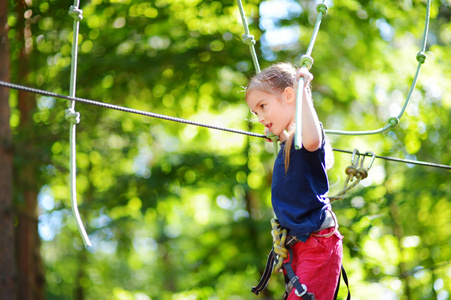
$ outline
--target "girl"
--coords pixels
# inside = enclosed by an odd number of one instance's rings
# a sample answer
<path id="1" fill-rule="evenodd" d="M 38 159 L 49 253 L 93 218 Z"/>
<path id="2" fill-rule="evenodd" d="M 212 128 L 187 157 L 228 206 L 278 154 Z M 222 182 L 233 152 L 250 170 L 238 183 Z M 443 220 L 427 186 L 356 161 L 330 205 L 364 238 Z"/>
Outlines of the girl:
<path id="1" fill-rule="evenodd" d="M 246 102 L 251 110 L 265 127 L 265 132 L 271 132 L 279 137 L 281 148 L 274 165 L 272 184 L 272 206 L 280 224 L 296 242 L 291 248 L 292 257 L 288 257 L 285 262 L 291 261 L 291 265 L 300 282 L 306 286 L 309 293 L 313 294 L 317 300 L 333 300 L 340 274 L 342 257 L 342 237 L 338 230 L 338 226 L 327 195 L 329 188 L 326 170 L 332 160 L 332 152 L 327 142 L 320 122 L 313 105 L 309 84 L 313 77 L 306 68 L 296 70 L 290 63 L 278 63 L 264 70 L 251 79 L 246 89 Z M 301 75 L 304 79 L 303 94 L 302 127 L 302 148 L 297 150 L 294 146 L 297 83 Z M 288 299 L 299 299 L 296 289 L 287 285 Z"/>

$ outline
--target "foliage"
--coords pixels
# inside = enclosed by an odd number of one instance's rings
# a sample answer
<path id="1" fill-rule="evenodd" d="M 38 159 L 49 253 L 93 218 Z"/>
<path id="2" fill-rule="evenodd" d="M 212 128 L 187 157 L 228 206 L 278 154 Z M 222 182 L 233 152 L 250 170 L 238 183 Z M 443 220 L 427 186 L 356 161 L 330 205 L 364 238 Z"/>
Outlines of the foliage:
<path id="1" fill-rule="evenodd" d="M 271 216 L 270 193 L 272 146 L 260 139 L 143 117 L 76 103 L 82 121 L 77 127 L 77 194 L 83 219 L 94 246 L 84 249 L 71 212 L 68 183 L 68 122 L 63 118 L 67 103 L 48 97 L 36 96 L 37 106 L 32 118 L 35 122 L 28 132 L 21 129 L 17 95 L 12 91 L 10 102 L 12 110 L 11 122 L 16 144 L 24 145 L 31 140 L 39 151 L 29 157 L 40 164 L 39 225 L 45 267 L 48 299 L 255 299 L 249 288 L 258 282 L 271 241 L 269 220 Z M 237 5 L 232 1 L 162 0 L 150 2 L 132 0 L 82 1 L 83 19 L 80 23 L 77 96 L 177 117 L 260 133 L 263 129 L 251 119 L 243 99 L 242 88 L 254 71 L 248 47 L 241 42 L 242 29 Z M 369 177 L 344 200 L 334 204 L 345 240 L 345 267 L 350 278 L 353 299 L 366 299 L 370 292 L 373 299 L 448 299 L 451 288 L 450 242 L 451 194 L 449 170 L 376 160 Z M 324 19 L 312 55 L 315 60 L 312 70 L 315 105 L 325 128 L 354 130 L 379 129 L 390 117 L 398 114 L 409 89 L 417 63 L 414 58 L 420 47 L 425 9 L 424 1 L 347 1 L 333 1 Z M 433 2 L 427 57 L 417 88 L 399 125 L 388 133 L 359 137 L 331 136 L 334 148 L 370 150 L 382 155 L 450 164 L 451 129 L 448 125 L 451 107 L 450 88 L 446 74 L 450 74 L 450 4 Z M 31 50 L 28 81 L 32 86 L 64 94 L 68 94 L 71 59 L 72 20 L 68 15 L 68 4 L 61 1 L 34 0 L 25 13 Z M 272 8 L 290 6 L 293 10 L 270 17 L 259 14 L 260 1 L 244 2 L 252 33 L 258 41 L 257 48 L 263 68 L 276 60 L 293 61 L 306 50 L 316 17 L 315 1 L 282 1 Z M 350 161 L 349 155 L 336 153 L 336 166 L 329 174 L 333 194 L 340 188 L 345 176 L 343 171 Z M 282 278 L 274 275 L 264 296 L 268 299 L 278 298 L 283 292 Z M 12 0 L 9 19 L 11 41 L 22 25 Z M 281 42 L 271 39 L 278 28 L 294 28 L 295 41 Z M 17 82 L 18 47 L 12 42 L 12 80 Z"/>

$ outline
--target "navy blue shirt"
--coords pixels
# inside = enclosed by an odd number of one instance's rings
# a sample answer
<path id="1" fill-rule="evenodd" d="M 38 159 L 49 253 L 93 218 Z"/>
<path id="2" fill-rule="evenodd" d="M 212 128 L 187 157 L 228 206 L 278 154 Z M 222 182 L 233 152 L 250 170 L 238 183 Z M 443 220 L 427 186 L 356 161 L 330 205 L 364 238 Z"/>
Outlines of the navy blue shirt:
<path id="1" fill-rule="evenodd" d="M 300 240 L 305 241 L 311 233 L 319 229 L 325 218 L 325 210 L 331 207 L 327 194 L 329 190 L 329 185 L 326 171 L 325 152 L 325 142 L 324 138 L 321 147 L 315 151 L 309 152 L 304 148 L 296 150 L 293 142 L 290 153 L 290 159 L 289 168 L 285 174 L 284 155 L 284 150 L 285 144 L 283 142 L 274 165 L 272 184 L 272 203 L 276 216 L 283 227 L 289 229 L 289 234 L 295 236 Z"/>

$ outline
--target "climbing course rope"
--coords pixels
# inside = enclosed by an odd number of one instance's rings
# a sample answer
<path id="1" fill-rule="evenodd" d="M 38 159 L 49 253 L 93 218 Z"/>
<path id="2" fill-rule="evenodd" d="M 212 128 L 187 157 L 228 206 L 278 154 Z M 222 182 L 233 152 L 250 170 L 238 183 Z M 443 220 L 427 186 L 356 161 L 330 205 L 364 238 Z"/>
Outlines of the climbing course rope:
<path id="1" fill-rule="evenodd" d="M 324 0 L 320 3 L 316 7 L 318 15 L 314 28 L 313 32 L 306 54 L 301 56 L 299 64 L 301 68 L 305 68 L 310 69 L 312 66 L 314 61 L 311 55 L 321 23 L 323 15 L 327 13 L 328 6 L 324 2 L 326 1 Z M 302 124 L 303 98 L 303 88 L 298 88 L 296 98 L 296 121 L 295 142 L 295 146 L 298 150 L 302 148 Z M 300 76 L 298 83 L 298 87 L 303 87 L 304 85 L 304 78 Z"/>
<path id="2" fill-rule="evenodd" d="M 391 157 L 375 155 L 375 158 L 381 159 L 389 161 L 398 162 L 415 165 L 425 166 L 438 168 L 451 170 L 451 166 L 447 165 L 428 162 L 415 160 L 403 159 Z M 345 150 L 334 148 L 333 151 L 352 154 L 354 152 L 347 150 Z M 369 156 L 366 154 L 360 154 L 362 155 Z"/>
<path id="3" fill-rule="evenodd" d="M 70 123 L 70 133 L 69 135 L 70 141 L 70 193 L 72 210 L 76 220 L 77 226 L 86 247 L 90 247 L 92 245 L 84 227 L 78 209 L 76 189 L 76 126 L 80 121 L 80 114 L 75 111 L 75 101 L 70 99 L 69 108 L 64 112 L 66 113 L 65 117 Z M 78 49 L 79 20 L 80 22 L 83 17 L 83 11 L 79 7 L 79 0 L 74 0 L 74 5 L 69 8 L 69 15 L 73 17 L 74 21 L 73 26 L 72 55 L 71 63 L 70 84 L 70 89 L 69 93 L 70 97 L 75 97 Z"/>
<path id="4" fill-rule="evenodd" d="M 418 81 L 419 76 L 421 69 L 422 64 L 424 64 L 427 57 L 425 53 L 426 50 L 427 38 L 430 20 L 430 12 L 431 0 L 427 0 L 426 5 L 426 13 L 421 50 L 417 53 L 416 58 L 418 62 L 417 69 L 412 83 L 403 106 L 397 117 L 393 117 L 389 118 L 388 123 L 380 129 L 365 131 L 352 131 L 330 130 L 325 130 L 325 132 L 329 134 L 342 135 L 369 135 L 378 134 L 386 131 L 392 128 L 396 127 L 405 111 L 414 90 Z"/>
<path id="5" fill-rule="evenodd" d="M 93 100 L 84 98 L 67 96 L 34 88 L 24 86 L 10 83 L 2 81 L 0 81 L 0 86 L 32 93 L 41 95 L 51 97 L 73 101 L 101 107 L 109 109 L 121 111 L 129 113 L 141 115 L 153 118 L 161 119 L 175 122 L 218 130 L 234 133 L 255 137 L 266 138 L 265 134 L 260 134 L 236 129 L 223 127 L 210 124 L 193 121 L 175 117 L 154 113 L 111 104 Z"/>
<path id="6" fill-rule="evenodd" d="M 242 2 L 241 0 L 237 0 L 237 4 L 239 8 L 243 26 L 245 32 L 242 36 L 242 42 L 246 44 L 250 47 L 250 51 L 254 66 L 257 74 L 261 72 L 261 71 L 255 49 L 256 42 L 253 35 L 250 34 L 249 28 L 246 17 Z M 279 137 L 270 132 L 266 136 L 267 138 L 272 140 L 274 147 L 274 158 L 277 159 L 278 149 L 278 143 Z"/>
<path id="7" fill-rule="evenodd" d="M 325 129 L 326 134 L 343 135 L 372 135 L 382 133 L 397 126 L 410 100 L 417 83 L 422 65 L 425 61 L 427 57 L 425 53 L 426 49 L 428 30 L 429 29 L 431 0 L 426 0 L 426 13 L 421 50 L 417 53 L 416 58 L 418 65 L 413 81 L 403 106 L 397 117 L 390 117 L 386 125 L 379 129 L 362 131 L 348 131 Z M 327 13 L 328 8 L 324 0 L 317 5 L 316 9 L 318 13 L 317 19 L 314 27 L 312 36 L 305 55 L 301 56 L 298 64 L 302 67 L 310 69 L 313 65 L 314 61 L 311 55 L 323 16 Z M 296 117 L 297 130 L 295 134 L 295 144 L 297 148 L 300 148 L 302 143 L 302 138 L 301 134 L 302 130 L 302 122 L 300 122 L 300 118 L 302 115 L 302 93 L 298 90 L 297 100 Z M 252 37 L 252 57 L 257 68 L 258 62 L 255 53 L 253 36 L 249 35 L 249 30 L 241 0 L 237 0 L 243 22 L 245 33 L 242 37 Z M 303 86 L 303 79 L 301 76 L 298 86 Z"/>
<path id="8" fill-rule="evenodd" d="M 245 32 L 242 36 L 242 41 L 249 46 L 255 69 L 257 74 L 261 72 L 255 49 L 254 44 L 255 46 L 256 42 L 253 35 L 251 35 L 249 29 L 246 17 L 243 6 L 241 0 L 237 0 L 237 3 L 239 8 L 243 26 Z"/>
<path id="9" fill-rule="evenodd" d="M 324 2 L 325 0 L 323 2 L 317 5 L 318 16 L 316 22 L 313 34 L 307 50 L 306 54 L 300 57 L 300 62 L 299 64 L 301 67 L 310 69 L 313 64 L 313 58 L 310 56 L 314 45 L 319 28 L 321 23 L 322 17 L 327 11 L 327 6 Z M 243 43 L 249 45 L 251 49 L 251 54 L 254 64 L 256 71 L 256 73 L 260 73 L 260 69 L 257 56 L 254 48 L 255 42 L 254 36 L 250 34 L 249 28 L 244 10 L 243 5 L 241 0 L 237 0 L 237 4 L 239 8 L 243 26 L 245 33 L 242 35 L 243 39 Z M 302 89 L 298 89 L 296 105 L 296 121 L 297 127 L 295 135 L 295 145 L 298 150 L 302 147 L 302 123 L 300 119 L 302 115 Z M 299 80 L 299 86 L 304 86 L 304 80 L 302 76 Z M 272 142 L 276 143 L 277 141 L 274 137 Z"/>
<path id="10" fill-rule="evenodd" d="M 261 138 L 267 138 L 272 139 L 271 136 L 229 128 L 203 123 L 193 121 L 150 112 L 143 111 L 125 107 L 102 102 L 83 98 L 67 96 L 51 92 L 25 86 L 2 81 L 0 81 L 0 86 L 8 88 L 50 97 L 73 101 L 110 109 L 141 115 L 149 117 L 191 125 L 212 129 Z M 376 155 L 376 158 L 391 161 L 403 163 L 447 169 L 451 169 L 451 166 L 447 165 L 421 161 L 396 158 Z M 334 148 L 333 151 L 352 154 L 352 151 Z"/>

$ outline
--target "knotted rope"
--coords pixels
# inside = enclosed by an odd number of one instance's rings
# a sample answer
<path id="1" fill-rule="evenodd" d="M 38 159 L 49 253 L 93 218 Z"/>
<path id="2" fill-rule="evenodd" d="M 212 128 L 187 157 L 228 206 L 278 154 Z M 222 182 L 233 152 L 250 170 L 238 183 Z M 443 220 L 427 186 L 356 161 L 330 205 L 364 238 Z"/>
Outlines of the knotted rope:
<path id="1" fill-rule="evenodd" d="M 261 71 L 260 68 L 257 56 L 254 45 L 256 44 L 256 42 L 253 35 L 250 34 L 249 29 L 244 10 L 241 0 L 237 0 L 237 2 L 240 12 L 242 22 L 245 33 L 242 36 L 242 41 L 249 46 L 251 55 L 257 75 Z"/>
<path id="2" fill-rule="evenodd" d="M 287 236 L 287 229 L 282 228 L 280 224 L 276 218 L 272 218 L 271 221 L 272 230 L 271 233 L 272 234 L 274 243 L 273 244 L 274 253 L 278 256 L 273 271 L 273 273 L 277 273 L 281 271 L 283 264 L 284 259 L 288 258 L 288 251 L 285 247 L 285 244 Z"/>
<path id="3" fill-rule="evenodd" d="M 84 227 L 78 209 L 76 190 L 76 126 L 80 121 L 80 114 L 75 111 L 75 100 L 69 100 L 69 108 L 65 111 L 66 115 L 65 116 L 66 120 L 70 122 L 69 141 L 70 139 L 70 193 L 72 210 L 75 217 L 77 226 L 86 247 L 90 247 L 92 245 Z M 73 17 L 74 21 L 73 28 L 72 53 L 71 63 L 70 86 L 69 97 L 75 97 L 76 83 L 78 48 L 79 20 L 80 22 L 83 18 L 83 11 L 79 7 L 79 0 L 74 0 L 74 5 L 70 6 L 69 15 Z"/>

